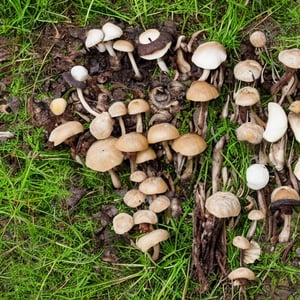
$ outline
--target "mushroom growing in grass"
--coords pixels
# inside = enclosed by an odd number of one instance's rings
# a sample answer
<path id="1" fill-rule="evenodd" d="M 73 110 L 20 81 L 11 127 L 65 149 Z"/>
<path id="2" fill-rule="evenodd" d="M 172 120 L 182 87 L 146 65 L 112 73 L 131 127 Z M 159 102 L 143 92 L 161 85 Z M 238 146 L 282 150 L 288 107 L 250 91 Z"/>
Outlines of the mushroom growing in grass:
<path id="1" fill-rule="evenodd" d="M 123 198 L 124 203 L 125 203 L 128 207 L 135 208 L 139 206 L 144 203 L 146 199 L 146 195 L 139 190 L 137 189 L 129 189 L 131 190 L 127 191 Z"/>
<path id="2" fill-rule="evenodd" d="M 262 143 L 263 137 L 264 128 L 261 126 L 252 122 L 247 122 L 242 124 L 236 129 L 236 136 L 239 141 L 244 141 L 254 145 Z"/>
<path id="3" fill-rule="evenodd" d="M 102 140 L 97 141 L 92 144 L 88 150 L 86 156 L 86 166 L 91 169 L 95 171 L 102 172 L 109 172 L 114 188 L 121 188 L 121 183 L 117 175 L 113 169 L 121 164 L 123 160 L 123 155 L 121 151 L 116 148 L 117 138 L 113 137 L 109 137 L 109 138 Z"/>
<path id="4" fill-rule="evenodd" d="M 269 53 L 267 49 L 267 40 L 266 36 L 264 32 L 260 30 L 255 30 L 257 31 L 252 32 L 249 37 L 249 40 L 253 47 L 255 47 L 256 52 L 258 55 L 262 53 L 262 49 L 264 51 L 268 59 L 269 58 L 270 60 L 270 56 Z"/>
<path id="5" fill-rule="evenodd" d="M 73 67 L 72 67 L 70 72 L 73 79 L 79 82 L 85 82 L 88 78 L 88 71 L 84 66 L 78 65 Z M 93 110 L 86 101 L 83 94 L 82 89 L 83 88 L 77 87 L 76 88 L 78 97 L 81 103 L 85 110 L 91 114 L 96 117 L 100 114 L 99 113 Z"/>
<path id="6" fill-rule="evenodd" d="M 139 70 L 133 55 L 134 47 L 134 46 L 130 41 L 126 40 L 119 39 L 113 43 L 113 48 L 118 51 L 127 53 L 128 57 L 135 75 L 135 78 L 138 80 L 142 80 L 143 77 L 140 71 Z"/>
<path id="7" fill-rule="evenodd" d="M 171 204 L 171 202 L 169 198 L 167 196 L 163 195 L 160 195 L 153 199 L 149 206 L 149 210 L 150 210 L 156 213 L 160 213 L 165 210 L 169 208 Z"/>
<path id="8" fill-rule="evenodd" d="M 250 242 L 250 247 L 247 249 L 243 250 L 243 255 L 242 262 L 245 264 L 250 264 L 255 262 L 260 257 L 261 253 L 261 248 L 259 244 L 256 241 L 252 240 Z"/>
<path id="9" fill-rule="evenodd" d="M 155 198 L 157 194 L 161 194 L 165 193 L 168 189 L 168 185 L 166 183 L 161 177 L 157 176 L 152 176 L 147 178 L 139 184 L 139 190 L 143 193 L 154 198 Z"/>
<path id="10" fill-rule="evenodd" d="M 128 232 L 133 228 L 134 224 L 133 217 L 130 215 L 126 213 L 118 213 L 113 219 L 113 228 L 116 233 L 122 235 L 122 234 L 126 234 Z"/>
<path id="11" fill-rule="evenodd" d="M 249 83 L 252 82 L 256 81 L 261 75 L 262 70 L 262 66 L 257 61 L 248 59 L 249 60 L 244 60 L 237 63 L 234 68 L 233 70 L 235 79 L 239 80 L 240 81 Z"/>
<path id="12" fill-rule="evenodd" d="M 142 114 L 148 112 L 150 109 L 149 103 L 146 100 L 142 99 L 132 99 L 128 104 L 128 114 L 131 115 L 136 115 L 136 132 L 142 133 L 143 131 L 143 123 Z"/>
<path id="13" fill-rule="evenodd" d="M 145 31 L 140 34 L 138 38 L 138 44 L 137 49 L 138 55 L 142 58 L 146 60 L 156 60 L 159 67 L 163 72 L 168 72 L 169 70 L 162 58 L 167 52 L 171 46 L 172 42 L 172 37 L 169 33 L 165 32 L 161 32 L 158 30 L 153 28 Z"/>
<path id="14" fill-rule="evenodd" d="M 108 107 L 108 112 L 112 118 L 117 118 L 118 120 L 121 131 L 121 135 L 122 135 L 126 134 L 126 130 L 123 118 L 122 117 L 126 115 L 128 113 L 126 105 L 121 101 L 117 101 L 110 105 L 109 109 Z"/>
<path id="15" fill-rule="evenodd" d="M 234 286 L 237 286 L 244 287 L 248 286 L 250 280 L 251 281 L 256 280 L 256 277 L 253 271 L 248 268 L 244 267 L 240 267 L 232 271 L 228 274 L 228 279 L 232 281 Z"/>
<path id="16" fill-rule="evenodd" d="M 265 215 L 261 210 L 253 209 L 248 214 L 248 219 L 252 221 L 252 222 L 248 230 L 246 235 L 247 239 L 251 240 L 255 233 L 257 226 L 258 221 L 263 220 L 265 219 Z"/>
<path id="17" fill-rule="evenodd" d="M 62 143 L 67 140 L 67 139 L 84 131 L 84 127 L 83 126 L 80 122 L 76 121 L 69 121 L 67 122 L 62 124 L 57 127 L 51 131 L 49 138 L 49 141 L 54 143 L 54 147 Z"/>

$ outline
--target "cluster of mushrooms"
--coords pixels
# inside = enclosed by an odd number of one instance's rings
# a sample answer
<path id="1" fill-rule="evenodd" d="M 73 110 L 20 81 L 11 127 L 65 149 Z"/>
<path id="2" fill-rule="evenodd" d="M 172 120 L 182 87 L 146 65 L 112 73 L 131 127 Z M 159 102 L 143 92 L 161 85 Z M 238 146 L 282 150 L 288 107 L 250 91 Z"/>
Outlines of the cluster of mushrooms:
<path id="1" fill-rule="evenodd" d="M 70 71 L 73 85 L 76 89 L 77 97 L 88 115 L 90 133 L 95 139 L 87 151 L 85 158 L 76 157 L 77 161 L 98 172 L 108 172 L 115 188 L 120 189 L 121 183 L 115 170 L 127 159 L 130 165 L 130 180 L 133 186 L 123 197 L 124 203 L 134 211 L 132 215 L 124 212 L 118 213 L 113 220 L 113 229 L 118 234 L 127 236 L 133 228 L 137 228 L 142 234 L 135 243 L 136 247 L 144 252 L 152 251 L 152 260 L 159 259 L 159 244 L 169 238 L 169 232 L 156 226 L 161 215 L 169 216 L 172 200 L 167 196 L 167 192 L 174 187 L 162 177 L 147 171 L 143 166 L 145 162 L 157 160 L 157 154 L 152 148 L 159 146 L 164 160 L 174 168 L 179 180 L 189 180 L 197 168 L 196 161 L 206 149 L 208 105 L 210 101 L 219 97 L 225 76 L 224 66 L 227 56 L 225 47 L 217 41 L 198 42 L 197 37 L 204 32 L 196 32 L 187 43 L 184 35 L 177 36 L 176 43 L 170 32 L 152 28 L 140 33 L 136 42 L 123 38 L 122 28 L 108 21 L 100 29 L 91 29 L 86 32 L 85 47 L 88 51 L 96 48 L 99 53 L 107 53 L 111 68 L 115 73 L 122 68 L 122 59 L 128 59 L 132 68 L 133 80 L 142 81 L 144 77 L 134 57 L 136 53 L 141 60 L 154 60 L 161 73 L 168 74 L 170 68 L 163 59 L 171 49 L 174 56 L 175 75 L 171 83 L 177 83 L 184 93 L 186 101 L 193 101 L 193 122 L 188 133 L 180 133 L 175 123 L 163 121 L 158 117 L 152 118 L 155 113 L 162 114 L 164 107 L 153 112 L 153 105 L 146 99 L 134 99 L 126 104 L 122 101 L 114 101 L 104 112 L 91 106 L 85 98 L 84 91 L 90 76 L 87 69 L 82 65 L 75 65 Z M 274 73 L 274 85 L 272 89 L 274 101 L 268 103 L 267 114 L 260 114 L 260 93 L 257 88 L 258 82 L 264 80 L 264 71 L 266 67 L 262 62 L 248 59 L 237 63 L 234 68 L 235 88 L 232 99 L 228 97 L 220 116 L 238 124 L 236 135 L 238 140 L 258 149 L 256 162 L 247 169 L 245 180 L 248 188 L 257 192 L 257 200 L 249 197 L 250 204 L 246 207 L 251 225 L 245 237 L 241 236 L 234 237 L 233 244 L 241 250 L 241 267 L 228 274 L 221 263 L 210 262 L 214 266 L 219 263 L 224 274 L 237 285 L 245 286 L 247 281 L 255 279 L 255 275 L 246 265 L 255 262 L 259 257 L 261 250 L 259 245 L 254 239 L 256 232 L 257 222 L 269 218 L 273 242 L 288 242 L 291 234 L 291 219 L 294 207 L 300 204 L 298 181 L 300 177 L 300 158 L 292 169 L 292 160 L 286 161 L 286 150 L 289 124 L 296 141 L 300 143 L 300 101 L 294 101 L 293 97 L 297 92 L 298 82 L 297 71 L 300 67 L 300 49 L 288 49 L 280 52 L 278 59 L 286 69 L 281 79 Z M 230 178 L 222 168 L 222 151 L 227 139 L 226 134 L 215 144 L 212 171 L 212 187 L 207 189 L 203 183 L 198 184 L 195 190 L 196 203 L 198 197 L 200 217 L 195 215 L 196 227 L 201 229 L 194 230 L 194 242 L 201 248 L 192 258 L 201 260 L 201 256 L 206 257 L 205 241 L 214 231 L 210 228 L 216 226 L 224 233 L 225 221 L 218 221 L 237 217 L 241 211 L 241 205 L 237 195 L 228 191 L 223 191 L 219 178 L 228 185 Z M 50 133 L 49 140 L 56 146 L 86 130 L 81 122 L 73 120 L 58 126 Z M 262 52 L 267 56 L 266 38 L 263 32 L 255 31 L 249 38 L 258 55 Z M 63 114 L 68 104 L 64 98 L 53 99 L 50 105 L 51 112 L 56 115 Z M 269 170 L 273 166 L 278 187 L 273 190 L 269 201 L 265 199 L 264 188 L 268 185 L 270 177 Z M 196 264 L 201 284 L 206 285 L 205 273 L 212 270 L 203 268 L 203 263 Z M 127 117 L 135 118 L 135 130 L 128 132 L 124 124 Z M 278 218 L 282 218 L 284 223 L 278 235 Z M 196 80 L 190 80 L 193 70 L 200 74 Z M 222 234 L 222 245 L 226 248 L 225 235 Z M 288 116 L 284 105 L 290 103 Z M 116 126 L 120 132 L 119 136 L 114 135 Z M 227 252 L 221 249 L 220 256 Z M 231 104 L 233 113 L 229 115 Z M 277 99 L 279 92 L 281 97 Z"/>

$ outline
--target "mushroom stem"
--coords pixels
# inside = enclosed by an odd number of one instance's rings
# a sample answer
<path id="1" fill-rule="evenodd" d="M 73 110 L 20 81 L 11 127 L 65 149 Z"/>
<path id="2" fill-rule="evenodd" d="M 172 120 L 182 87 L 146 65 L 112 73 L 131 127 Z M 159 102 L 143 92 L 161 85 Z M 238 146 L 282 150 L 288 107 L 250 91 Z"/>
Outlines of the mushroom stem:
<path id="1" fill-rule="evenodd" d="M 117 117 L 121 131 L 121 135 L 125 135 L 126 134 L 126 130 L 123 118 L 121 117 L 123 116 L 119 116 L 118 119 Z"/>
<path id="2" fill-rule="evenodd" d="M 155 261 L 159 258 L 160 250 L 160 245 L 159 243 L 153 246 L 153 252 L 151 258 L 154 262 Z"/>
<path id="3" fill-rule="evenodd" d="M 188 157 L 187 158 L 186 165 L 184 171 L 181 176 L 181 180 L 186 180 L 191 178 L 193 171 L 193 158 L 194 157 L 190 156 Z"/>
<path id="4" fill-rule="evenodd" d="M 116 56 L 116 52 L 114 50 L 112 45 L 113 45 L 112 41 L 108 41 L 104 42 L 105 47 L 109 54 L 109 55 L 113 57 Z"/>
<path id="5" fill-rule="evenodd" d="M 169 145 L 167 141 L 162 141 L 162 145 L 165 151 L 165 154 L 168 162 L 172 161 L 173 159 L 172 153 L 170 149 Z"/>
<path id="6" fill-rule="evenodd" d="M 200 105 L 200 109 L 197 122 L 196 127 L 196 132 L 200 135 L 204 137 L 205 137 L 206 133 L 207 125 L 207 120 L 208 106 L 208 102 L 201 102 Z"/>
<path id="7" fill-rule="evenodd" d="M 141 133 L 143 132 L 143 128 L 142 115 L 141 113 L 140 113 L 136 115 L 136 132 Z"/>
<path id="8" fill-rule="evenodd" d="M 121 187 L 121 183 L 116 173 L 113 169 L 112 169 L 108 170 L 108 171 L 111 178 L 112 183 L 115 188 L 118 189 Z"/>
<path id="9" fill-rule="evenodd" d="M 94 111 L 88 104 L 85 99 L 83 95 L 82 89 L 81 88 L 77 88 L 77 91 L 78 97 L 81 103 L 85 110 L 89 112 L 91 114 L 96 117 L 99 116 L 100 116 L 100 114 Z"/>
<path id="10" fill-rule="evenodd" d="M 248 230 L 247 235 L 246 233 L 246 238 L 249 240 L 251 240 L 255 233 L 255 232 L 257 225 L 257 220 L 253 220 L 249 229 Z"/>
<path id="11" fill-rule="evenodd" d="M 278 241 L 282 243 L 287 242 L 289 241 L 291 228 L 291 214 L 283 214 L 283 220 L 284 222 L 283 227 L 278 237 Z"/>
<path id="12" fill-rule="evenodd" d="M 203 73 L 202 74 L 198 80 L 199 81 L 207 81 L 205 80 L 209 77 L 210 73 L 210 70 L 208 69 L 203 69 Z"/>
<path id="13" fill-rule="evenodd" d="M 157 63 L 159 67 L 161 70 L 162 71 L 168 73 L 169 71 L 168 67 L 167 66 L 162 58 L 158 58 L 157 61 Z"/>
<path id="14" fill-rule="evenodd" d="M 133 55 L 132 52 L 128 52 L 128 57 L 132 66 L 133 70 L 135 74 L 135 78 L 138 80 L 141 80 L 143 77 L 140 71 L 139 70 Z"/>

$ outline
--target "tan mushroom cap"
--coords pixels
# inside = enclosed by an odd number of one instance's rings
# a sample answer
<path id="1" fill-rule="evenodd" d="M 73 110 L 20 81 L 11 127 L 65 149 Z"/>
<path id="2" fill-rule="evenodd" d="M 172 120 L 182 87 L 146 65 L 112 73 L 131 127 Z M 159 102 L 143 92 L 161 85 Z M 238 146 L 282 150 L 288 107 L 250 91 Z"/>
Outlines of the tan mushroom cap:
<path id="1" fill-rule="evenodd" d="M 226 50 L 224 46 L 218 42 L 214 41 L 210 41 L 201 44 L 197 47 L 192 56 L 192 62 L 197 66 L 201 68 L 206 69 L 212 70 L 216 69 L 225 61 L 227 57 Z"/>
<path id="2" fill-rule="evenodd" d="M 289 110 L 293 112 L 298 114 L 299 112 L 300 114 L 300 100 L 296 100 L 292 102 L 289 107 Z"/>
<path id="3" fill-rule="evenodd" d="M 157 197 L 150 203 L 149 207 L 149 211 L 150 210 L 156 213 L 159 213 L 165 210 L 169 207 L 170 207 L 171 203 L 169 198 L 168 197 L 164 195 L 161 195 Z"/>
<path id="4" fill-rule="evenodd" d="M 133 115 L 146 112 L 150 110 L 150 108 L 149 104 L 146 100 L 142 99 L 132 99 L 128 104 L 128 113 L 129 115 Z"/>
<path id="5" fill-rule="evenodd" d="M 113 118 L 123 116 L 127 114 L 127 108 L 125 104 L 121 101 L 117 101 L 110 105 L 109 109 L 108 107 L 108 112 L 111 116 Z"/>
<path id="6" fill-rule="evenodd" d="M 89 129 L 91 133 L 95 138 L 99 140 L 108 138 L 111 134 L 113 130 L 113 120 L 108 112 L 102 112 L 92 120 L 90 124 Z"/>
<path id="7" fill-rule="evenodd" d="M 236 92 L 234 96 L 235 102 L 236 105 L 243 106 L 251 106 L 257 104 L 260 100 L 260 95 L 257 89 L 253 87 L 247 86 L 240 89 Z"/>
<path id="8" fill-rule="evenodd" d="M 207 145 L 204 139 L 199 135 L 195 133 L 185 133 L 173 141 L 171 146 L 173 150 L 185 156 L 194 156 L 199 154 L 203 152 L 207 147 Z"/>
<path id="9" fill-rule="evenodd" d="M 50 132 L 49 141 L 54 143 L 54 147 L 62 143 L 67 140 L 67 139 L 84 131 L 84 127 L 83 126 L 80 122 L 76 121 L 69 121 L 65 123 L 60 125 Z"/>
<path id="10" fill-rule="evenodd" d="M 119 137 L 116 144 L 116 148 L 123 152 L 135 152 L 142 151 L 148 148 L 148 143 L 147 139 L 143 134 L 135 132 L 131 132 L 123 135 Z"/>
<path id="11" fill-rule="evenodd" d="M 157 177 L 153 176 L 147 178 L 139 184 L 139 190 L 145 194 L 148 195 L 162 194 L 166 192 L 168 189 L 168 187 L 165 181 L 160 177 Z"/>
<path id="12" fill-rule="evenodd" d="M 126 213 L 118 213 L 113 219 L 113 227 L 114 231 L 118 234 L 122 234 L 126 233 L 130 231 L 134 225 L 133 218 L 132 216 Z"/>
<path id="13" fill-rule="evenodd" d="M 144 171 L 138 170 L 130 174 L 130 181 L 134 182 L 139 183 L 146 179 L 147 178 L 147 174 Z"/>
<path id="14" fill-rule="evenodd" d="M 292 111 L 291 110 L 288 114 L 288 121 L 291 129 L 297 142 L 300 142 L 300 114 Z"/>
<path id="15" fill-rule="evenodd" d="M 235 281 L 241 279 L 245 279 L 250 281 L 251 280 L 255 280 L 256 278 L 256 277 L 253 271 L 248 268 L 244 267 L 240 267 L 232 271 L 228 274 L 228 278 L 233 281 Z M 239 285 L 238 282 L 237 284 Z"/>
<path id="16" fill-rule="evenodd" d="M 243 263 L 245 264 L 249 264 L 253 263 L 260 257 L 261 253 L 261 249 L 260 245 L 256 242 L 252 240 L 250 242 L 250 248 L 244 250 L 243 255 Z"/>
<path id="17" fill-rule="evenodd" d="M 234 77 L 238 80 L 246 82 L 252 82 L 259 78 L 261 74 L 262 70 L 262 67 L 257 61 L 253 60 L 245 60 L 237 63 L 234 68 Z"/>
<path id="18" fill-rule="evenodd" d="M 300 68 L 300 49 L 296 48 L 291 48 L 293 49 L 289 49 L 283 50 L 279 53 L 278 57 L 279 61 L 289 68 L 298 69 Z"/>
<path id="19" fill-rule="evenodd" d="M 116 41 L 115 41 L 113 45 L 113 48 L 118 51 L 123 52 L 133 52 L 134 50 L 134 46 L 131 42 L 127 40 L 120 39 Z"/>
<path id="20" fill-rule="evenodd" d="M 127 191 L 123 198 L 124 203 L 129 207 L 134 208 L 138 207 L 139 206 L 144 203 L 146 199 L 146 195 L 141 192 L 140 190 L 136 189 L 132 189 L 128 191 Z"/>
<path id="21" fill-rule="evenodd" d="M 298 191 L 293 188 L 289 186 L 279 186 L 272 191 L 271 196 L 271 202 L 275 202 L 279 200 L 285 199 L 289 199 L 298 200 L 300 201 L 300 197 Z"/>
<path id="22" fill-rule="evenodd" d="M 250 243 L 248 239 L 242 236 L 235 236 L 233 239 L 232 244 L 236 247 L 240 249 L 249 249 L 250 247 Z"/>
<path id="23" fill-rule="evenodd" d="M 235 195 L 230 192 L 216 192 L 206 199 L 205 206 L 205 207 L 209 213 L 219 218 L 226 218 L 238 216 L 240 212 L 241 208 L 241 206 L 239 200 Z"/>
<path id="24" fill-rule="evenodd" d="M 186 98 L 191 101 L 200 102 L 206 102 L 214 99 L 218 97 L 219 93 L 216 87 L 209 83 L 205 81 L 194 81 L 190 86 L 187 91 L 186 94 Z"/>
<path id="25" fill-rule="evenodd" d="M 158 244 L 168 239 L 169 235 L 168 231 L 167 231 L 163 229 L 156 229 L 146 234 L 140 238 L 136 241 L 136 245 L 142 252 L 146 252 L 153 247 Z"/>
<path id="26" fill-rule="evenodd" d="M 123 155 L 121 151 L 116 148 L 117 138 L 113 137 L 109 137 L 109 138 L 102 140 L 97 141 L 92 144 L 88 150 L 86 156 L 86 164 L 90 169 L 101 172 L 105 172 L 121 164 L 123 160 Z"/>
<path id="27" fill-rule="evenodd" d="M 156 124 L 151 126 L 148 131 L 147 137 L 149 144 L 159 143 L 160 142 L 173 140 L 179 137 L 179 132 L 177 128 L 173 125 L 169 123 L 159 123 L 161 124 Z"/>
<path id="28" fill-rule="evenodd" d="M 148 148 L 142 151 L 137 152 L 136 157 L 136 164 L 140 164 L 145 162 L 148 161 L 156 159 L 157 156 L 154 150 L 150 147 L 148 147 Z"/>
<path id="29" fill-rule="evenodd" d="M 248 214 L 248 219 L 253 221 L 257 221 L 265 219 L 265 214 L 260 210 L 255 209 L 251 210 Z"/>
<path id="30" fill-rule="evenodd" d="M 120 37 L 121 37 L 123 33 L 122 29 L 118 26 L 110 22 L 106 22 L 102 27 L 102 30 L 104 34 L 104 38 L 103 39 L 104 42 L 119 38 Z"/>
<path id="31" fill-rule="evenodd" d="M 236 130 L 236 135 L 238 140 L 240 141 L 244 141 L 248 142 L 252 144 L 260 144 L 262 141 L 263 140 L 263 136 L 264 128 L 261 126 L 252 122 L 248 122 L 241 124 Z"/>
<path id="32" fill-rule="evenodd" d="M 152 224 L 156 224 L 158 221 L 157 215 L 153 211 L 147 210 L 137 210 L 133 215 L 133 220 L 135 225 L 141 224 L 143 223 Z"/>
<path id="33" fill-rule="evenodd" d="M 50 107 L 49 105 L 51 112 L 55 115 L 61 115 L 65 112 L 67 105 L 67 101 L 63 98 L 54 98 L 50 103 Z"/>
<path id="34" fill-rule="evenodd" d="M 267 41 L 265 33 L 259 30 L 252 32 L 249 37 L 250 42 L 253 46 L 257 48 L 261 48 L 265 47 Z"/>

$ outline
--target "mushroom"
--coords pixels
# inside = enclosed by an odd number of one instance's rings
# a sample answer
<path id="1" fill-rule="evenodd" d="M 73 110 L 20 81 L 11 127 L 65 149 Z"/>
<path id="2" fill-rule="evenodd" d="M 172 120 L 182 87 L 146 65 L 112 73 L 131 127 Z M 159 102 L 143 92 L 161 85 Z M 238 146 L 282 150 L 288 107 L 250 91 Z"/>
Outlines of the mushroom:
<path id="1" fill-rule="evenodd" d="M 273 143 L 277 141 L 281 138 L 283 137 L 287 130 L 288 126 L 288 120 L 285 112 L 281 105 L 275 102 L 269 102 L 268 105 L 268 118 L 265 130 L 263 134 L 263 138 L 267 141 L 271 143 Z"/>
<path id="2" fill-rule="evenodd" d="M 123 198 L 124 203 L 125 203 L 128 207 L 135 208 L 139 206 L 144 203 L 146 199 L 146 195 L 139 190 L 137 189 L 129 189 L 131 190 L 127 191 Z"/>
<path id="3" fill-rule="evenodd" d="M 260 54 L 262 51 L 261 52 L 262 48 L 269 59 L 270 59 L 270 56 L 268 52 L 266 44 L 267 44 L 267 40 L 266 36 L 264 32 L 259 30 L 255 30 L 257 31 L 252 32 L 249 37 L 249 40 L 253 47 L 257 48 L 256 49 L 257 54 Z"/>
<path id="4" fill-rule="evenodd" d="M 248 219 L 252 221 L 250 228 L 248 229 L 247 236 L 246 234 L 247 239 L 251 240 L 254 235 L 256 230 L 257 224 L 258 221 L 261 220 L 265 219 L 265 215 L 261 210 L 253 209 L 248 214 Z"/>
<path id="5" fill-rule="evenodd" d="M 139 183 L 146 179 L 147 177 L 146 173 L 144 171 L 138 170 L 130 174 L 130 181 L 137 183 Z"/>
<path id="6" fill-rule="evenodd" d="M 50 103 L 50 109 L 53 114 L 58 116 L 63 114 L 64 113 L 67 106 L 67 101 L 63 98 L 54 98 Z"/>
<path id="7" fill-rule="evenodd" d="M 288 186 L 280 186 L 273 190 L 271 194 L 271 204 L 270 209 L 273 211 L 277 209 L 281 212 L 281 214 L 284 223 L 281 231 L 278 236 L 278 241 L 282 243 L 289 241 L 291 232 L 291 218 L 293 211 L 293 207 L 300 204 L 300 196 L 296 190 Z"/>
<path id="8" fill-rule="evenodd" d="M 228 274 L 228 279 L 232 281 L 234 286 L 238 286 L 245 287 L 248 285 L 249 281 L 255 280 L 256 278 L 256 277 L 253 271 L 248 268 L 244 267 L 240 267 L 232 271 Z"/>
<path id="9" fill-rule="evenodd" d="M 72 67 L 70 72 L 73 79 L 79 82 L 85 82 L 88 78 L 88 71 L 84 66 L 78 65 L 73 67 Z M 96 117 L 100 114 L 99 113 L 93 110 L 88 104 L 85 99 L 83 95 L 82 89 L 80 87 L 76 87 L 78 97 L 82 105 L 86 111 L 87 111 L 91 114 Z"/>
<path id="10" fill-rule="evenodd" d="M 261 74 L 262 70 L 262 66 L 257 61 L 248 59 L 238 62 L 235 66 L 233 72 L 234 72 L 234 76 L 237 80 L 245 82 L 253 82 L 259 78 Z"/>
<path id="11" fill-rule="evenodd" d="M 242 261 L 243 255 L 243 251 L 250 248 L 250 243 L 248 239 L 242 236 L 235 236 L 232 241 L 233 246 L 241 250 L 240 253 L 240 262 Z"/>
<path id="12" fill-rule="evenodd" d="M 113 43 L 113 48 L 118 51 L 122 52 L 126 52 L 128 56 L 130 62 L 135 75 L 135 78 L 138 80 L 142 80 L 143 76 L 139 70 L 133 55 L 134 47 L 134 46 L 130 41 L 126 40 L 119 39 Z"/>
<path id="13" fill-rule="evenodd" d="M 137 239 L 136 244 L 136 245 L 141 251 L 145 253 L 146 252 L 150 249 L 155 248 L 153 252 L 152 259 L 154 260 L 158 259 L 159 251 L 159 244 L 163 241 L 167 240 L 169 236 L 169 232 L 163 229 L 156 229 L 148 233 Z"/>
<path id="14" fill-rule="evenodd" d="M 157 194 L 161 194 L 165 193 L 168 189 L 168 187 L 166 183 L 161 177 L 157 176 L 151 176 L 143 180 L 139 185 L 139 190 L 143 193 L 147 195 L 155 197 Z"/>
<path id="15" fill-rule="evenodd" d="M 113 121 L 109 113 L 107 112 L 102 112 L 96 117 L 92 120 L 89 126 L 89 129 L 91 133 L 95 138 L 99 140 L 108 138 L 111 134 L 113 130 Z"/>
<path id="16" fill-rule="evenodd" d="M 268 184 L 269 180 L 269 172 L 265 165 L 256 163 L 258 164 L 253 164 L 247 168 L 246 173 L 246 178 L 247 186 L 251 189 L 255 190 L 259 190 L 263 188 Z"/>
<path id="17" fill-rule="evenodd" d="M 177 171 L 179 178 L 180 176 L 184 161 L 183 156 L 187 156 L 187 161 L 185 170 L 180 179 L 187 179 L 191 177 L 193 170 L 193 157 L 203 152 L 207 147 L 205 140 L 199 135 L 195 133 L 185 133 L 180 136 L 173 141 L 171 145 L 172 149 L 177 153 Z"/>
<path id="18" fill-rule="evenodd" d="M 133 220 L 135 225 L 138 225 L 146 223 L 147 224 L 152 224 L 152 225 L 157 223 L 158 221 L 158 219 L 156 213 L 150 210 L 137 210 L 133 215 Z"/>
<path id="19" fill-rule="evenodd" d="M 76 121 L 69 121 L 67 122 L 62 124 L 57 127 L 51 131 L 49 138 L 49 141 L 54 143 L 54 146 L 56 146 L 67 140 L 67 139 L 84 131 L 84 127 L 83 126 L 80 122 Z"/>
<path id="20" fill-rule="evenodd" d="M 243 250 L 243 255 L 242 262 L 245 264 L 249 264 L 253 263 L 260 257 L 261 253 L 261 248 L 259 244 L 255 241 L 251 240 L 250 243 L 250 247 L 247 249 Z"/>
<path id="21" fill-rule="evenodd" d="M 130 231 L 134 225 L 133 217 L 130 215 L 126 213 L 118 213 L 113 219 L 113 228 L 116 233 L 122 235 L 120 234 L 124 234 Z"/>
<path id="22" fill-rule="evenodd" d="M 86 154 L 86 166 L 95 171 L 102 172 L 109 172 L 114 188 L 121 188 L 121 183 L 118 177 L 114 171 L 113 168 L 121 164 L 123 160 L 123 155 L 121 151 L 116 148 L 117 138 L 113 137 L 109 137 L 106 139 L 97 141 L 92 144 L 88 150 Z"/>
<path id="23" fill-rule="evenodd" d="M 126 105 L 121 101 L 117 101 L 110 105 L 109 109 L 108 107 L 108 112 L 112 118 L 117 118 L 118 120 L 121 131 L 121 135 L 127 134 L 126 133 L 126 131 L 124 122 L 122 117 L 128 113 Z"/>
<path id="24" fill-rule="evenodd" d="M 158 196 L 151 202 L 149 206 L 149 210 L 150 210 L 156 213 L 159 213 L 169 208 L 171 204 L 170 200 L 167 196 L 163 195 L 159 195 L 161 196 Z"/>
<path id="25" fill-rule="evenodd" d="M 300 114 L 291 111 L 288 115 L 288 121 L 289 123 L 295 138 L 297 142 L 300 142 Z"/>
<path id="26" fill-rule="evenodd" d="M 102 42 L 104 37 L 104 34 L 102 30 L 100 29 L 90 29 L 86 34 L 85 46 L 88 50 L 93 47 L 95 47 L 97 48 L 99 52 L 105 52 L 106 48 L 104 46 Z"/>
<path id="27" fill-rule="evenodd" d="M 239 141 L 245 141 L 251 144 L 259 144 L 262 142 L 263 138 L 263 136 L 264 128 L 261 126 L 252 122 L 248 122 L 241 124 L 236 130 L 236 136 Z"/>
<path id="28" fill-rule="evenodd" d="M 143 126 L 142 113 L 144 113 L 150 110 L 150 108 L 149 104 L 146 100 L 142 99 L 132 99 L 128 104 L 128 114 L 131 115 L 136 115 L 136 132 L 142 133 L 143 131 Z"/>
<path id="29" fill-rule="evenodd" d="M 291 48 L 293 49 L 287 49 L 280 51 L 278 56 L 278 60 L 288 68 L 296 70 L 296 69 L 300 69 L 300 49 L 296 48 Z"/>
<path id="30" fill-rule="evenodd" d="M 156 159 L 157 156 L 154 150 L 150 147 L 147 148 L 147 149 L 140 151 L 137 152 L 136 157 L 136 164 L 140 164 L 148 161 Z"/>
<path id="31" fill-rule="evenodd" d="M 102 30 L 104 34 L 103 42 L 105 46 L 105 47 L 108 52 L 110 56 L 115 57 L 116 55 L 116 54 L 113 48 L 113 43 L 112 41 L 122 36 L 123 32 L 123 30 L 118 26 L 110 22 L 106 22 L 102 27 Z"/>
<path id="32" fill-rule="evenodd" d="M 169 70 L 162 58 L 167 52 L 171 46 L 172 42 L 172 36 L 167 32 L 161 32 L 158 30 L 153 28 L 145 31 L 140 34 L 138 38 L 138 44 L 137 48 L 138 54 L 141 58 L 148 60 L 156 60 L 159 67 L 163 72 L 168 72 Z"/>
<path id="33" fill-rule="evenodd" d="M 172 161 L 173 157 L 171 151 L 169 147 L 168 142 L 173 140 L 179 137 L 179 132 L 177 128 L 173 125 L 169 123 L 159 123 L 161 124 L 156 124 L 151 126 L 148 130 L 147 137 L 149 145 L 150 144 L 161 143 L 165 151 L 165 153 L 167 161 Z"/>
<path id="34" fill-rule="evenodd" d="M 210 42 L 205 42 L 199 45 L 194 52 L 191 59 L 194 64 L 199 67 L 203 69 L 203 73 L 199 79 L 197 80 L 201 81 L 205 81 L 208 77 L 210 73 L 210 71 L 219 68 L 219 67 L 227 58 L 226 50 L 224 46 L 218 42 L 216 41 L 208 41 Z"/>

